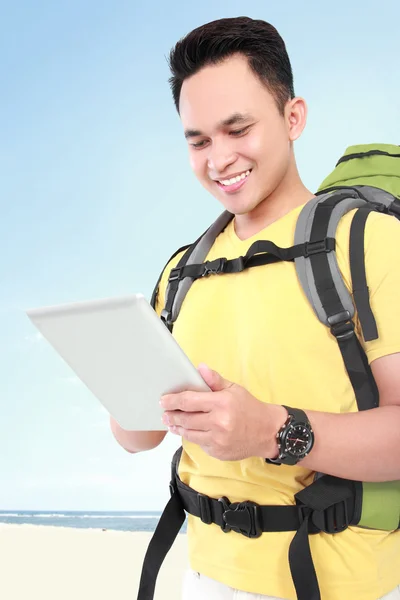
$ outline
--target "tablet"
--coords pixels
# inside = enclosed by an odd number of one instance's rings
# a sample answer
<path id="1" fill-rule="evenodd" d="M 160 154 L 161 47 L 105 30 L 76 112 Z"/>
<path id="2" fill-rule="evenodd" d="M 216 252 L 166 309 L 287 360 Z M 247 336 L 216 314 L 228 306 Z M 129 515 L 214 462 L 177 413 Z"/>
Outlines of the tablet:
<path id="1" fill-rule="evenodd" d="M 101 299 L 25 310 L 27 315 L 35 326 L 122 428 L 129 430 L 168 430 L 161 420 L 163 410 L 158 402 L 163 394 L 187 390 L 210 391 L 200 374 L 142 294 L 135 294 L 130 296 Z"/>

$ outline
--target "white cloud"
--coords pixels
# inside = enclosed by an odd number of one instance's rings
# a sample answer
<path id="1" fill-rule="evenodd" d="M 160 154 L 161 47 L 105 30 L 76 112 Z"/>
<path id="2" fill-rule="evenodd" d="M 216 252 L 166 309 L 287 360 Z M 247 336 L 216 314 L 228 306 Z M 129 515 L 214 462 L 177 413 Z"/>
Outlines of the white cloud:
<path id="1" fill-rule="evenodd" d="M 42 346 L 42 343 L 45 338 L 43 336 L 39 331 L 37 331 L 30 334 L 24 336 L 23 338 L 16 342 L 14 346 L 16 350 L 24 351 L 39 348 Z"/>
<path id="2" fill-rule="evenodd" d="M 29 335 L 26 335 L 24 339 L 27 342 L 32 345 L 39 343 L 44 340 L 44 339 L 43 335 L 39 332 L 38 331 L 34 333 Z"/>

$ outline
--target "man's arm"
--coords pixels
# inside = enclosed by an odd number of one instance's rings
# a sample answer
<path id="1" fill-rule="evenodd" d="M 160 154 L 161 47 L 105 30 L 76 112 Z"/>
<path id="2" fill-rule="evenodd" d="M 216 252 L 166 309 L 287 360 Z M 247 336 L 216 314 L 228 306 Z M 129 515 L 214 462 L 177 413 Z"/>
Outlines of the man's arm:
<path id="1" fill-rule="evenodd" d="M 306 411 L 315 432 L 315 443 L 311 453 L 298 464 L 314 471 L 354 480 L 377 482 L 381 481 L 400 480 L 400 352 L 377 359 L 370 364 L 380 393 L 380 407 L 365 411 L 342 414 Z M 224 379 L 220 374 L 205 367 L 198 368 L 212 392 L 183 392 L 163 396 L 162 405 L 165 410 L 164 421 L 172 433 L 183 436 L 188 441 L 199 445 L 210 455 L 221 460 L 239 460 L 253 456 L 275 458 L 278 453 L 276 434 L 285 421 L 288 414 L 282 405 L 262 403 L 241 386 Z"/>
<path id="2" fill-rule="evenodd" d="M 373 481 L 395 480 L 400 479 L 400 321 L 398 317 L 398 300 L 400 292 L 400 223 L 392 217 L 378 213 L 369 215 L 366 227 L 365 242 L 365 262 L 371 307 L 377 322 L 379 337 L 375 340 L 363 343 L 379 391 L 380 399 L 379 408 L 350 414 L 334 414 L 306 411 L 315 430 L 315 445 L 309 456 L 300 463 L 314 470 L 356 480 Z"/>
<path id="3" fill-rule="evenodd" d="M 387 481 L 400 479 L 400 352 L 374 360 L 370 365 L 380 393 L 380 408 L 348 414 L 335 414 L 320 412 L 306 411 L 315 433 L 315 444 L 310 454 L 298 464 L 312 470 L 348 479 L 363 481 Z"/>
<path id="4" fill-rule="evenodd" d="M 167 432 L 165 431 L 131 431 L 125 430 L 110 416 L 110 424 L 111 430 L 117 442 L 128 452 L 135 453 L 152 449 L 158 446 L 163 440 Z"/>

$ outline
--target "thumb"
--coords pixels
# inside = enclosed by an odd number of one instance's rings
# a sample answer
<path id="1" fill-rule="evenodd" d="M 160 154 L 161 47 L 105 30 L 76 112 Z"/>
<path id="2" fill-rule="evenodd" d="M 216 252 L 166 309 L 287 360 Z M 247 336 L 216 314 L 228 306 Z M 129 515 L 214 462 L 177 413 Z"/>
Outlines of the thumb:
<path id="1" fill-rule="evenodd" d="M 202 377 L 212 391 L 221 391 L 228 388 L 232 386 L 232 383 L 226 380 L 217 372 L 211 369 L 206 365 L 206 364 L 202 363 L 198 365 L 198 370 Z"/>

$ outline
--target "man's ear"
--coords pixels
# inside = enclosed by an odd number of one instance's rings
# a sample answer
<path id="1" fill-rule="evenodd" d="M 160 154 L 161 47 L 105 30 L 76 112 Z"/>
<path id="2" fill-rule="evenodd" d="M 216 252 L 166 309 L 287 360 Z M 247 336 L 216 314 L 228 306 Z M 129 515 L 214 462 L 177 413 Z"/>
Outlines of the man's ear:
<path id="1" fill-rule="evenodd" d="M 285 110 L 285 115 L 288 128 L 289 138 L 292 142 L 298 139 L 301 135 L 305 127 L 307 119 L 308 109 L 307 105 L 304 99 L 300 97 L 296 97 L 287 103 Z"/>

